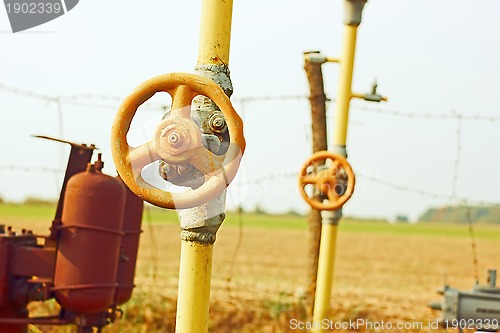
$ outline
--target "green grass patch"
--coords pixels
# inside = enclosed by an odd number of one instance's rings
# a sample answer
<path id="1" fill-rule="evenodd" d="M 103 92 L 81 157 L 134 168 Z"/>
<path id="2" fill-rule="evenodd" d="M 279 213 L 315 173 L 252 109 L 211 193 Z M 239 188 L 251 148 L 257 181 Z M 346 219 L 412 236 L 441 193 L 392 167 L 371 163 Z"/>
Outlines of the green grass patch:
<path id="1" fill-rule="evenodd" d="M 223 224 L 230 226 L 239 226 L 241 222 L 246 227 L 260 227 L 276 229 L 307 229 L 308 227 L 307 217 L 305 217 L 294 215 L 274 215 L 262 214 L 244 213 L 240 214 L 231 212 L 226 213 L 226 220 Z"/>
<path id="2" fill-rule="evenodd" d="M 26 204 L 20 204 L 4 203 L 0 205 L 0 224 L 3 219 L 7 219 L 11 220 L 18 219 L 25 219 L 45 221 L 50 221 L 54 218 L 57 204 L 55 203 L 48 203 Z"/>
<path id="3" fill-rule="evenodd" d="M 427 223 L 411 224 L 405 223 L 391 224 L 378 220 L 360 220 L 349 218 L 343 218 L 340 223 L 339 232 L 360 233 L 368 233 L 406 235 L 465 237 L 469 237 L 468 226 L 461 224 Z M 277 229 L 293 229 L 306 231 L 308 227 L 308 217 L 292 215 L 274 215 L 247 213 L 240 214 L 233 212 L 228 212 L 224 223 L 225 227 L 237 227 L 241 224 L 246 227 Z M 55 215 L 56 204 L 5 204 L 0 204 L 0 224 L 12 223 L 17 220 L 30 220 L 42 222 L 50 222 Z M 148 205 L 143 215 L 143 223 L 179 225 L 177 212 L 158 208 Z M 473 227 L 476 238 L 487 239 L 500 239 L 500 225 L 478 224 Z"/>
<path id="4" fill-rule="evenodd" d="M 402 235 L 440 236 L 459 237 L 469 237 L 469 230 L 468 225 L 458 224 L 428 224 L 424 223 L 414 224 L 403 223 L 393 224 L 378 222 L 380 223 L 374 223 L 370 221 L 356 220 L 350 219 L 346 219 L 340 222 L 339 231 L 342 232 L 367 233 L 378 233 Z M 476 238 L 491 239 L 500 239 L 500 226 L 496 225 L 482 224 L 474 225 L 473 231 Z"/>

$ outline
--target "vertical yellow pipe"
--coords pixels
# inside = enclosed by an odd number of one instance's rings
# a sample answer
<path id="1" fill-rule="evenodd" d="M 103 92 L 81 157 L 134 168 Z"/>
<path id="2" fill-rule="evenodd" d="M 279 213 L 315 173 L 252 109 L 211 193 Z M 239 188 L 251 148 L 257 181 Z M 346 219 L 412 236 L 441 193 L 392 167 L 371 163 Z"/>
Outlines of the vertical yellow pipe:
<path id="1" fill-rule="evenodd" d="M 340 73 L 335 116 L 335 125 L 333 135 L 333 141 L 334 147 L 344 149 L 346 144 L 350 101 L 352 97 L 352 81 L 357 33 L 358 25 L 351 25 L 345 24 L 344 29 L 343 45 L 342 54 L 340 60 Z M 317 283 L 313 319 L 315 324 L 313 332 L 323 332 L 320 324 L 323 319 L 327 319 L 330 306 L 330 298 L 334 273 L 334 264 L 337 233 L 337 224 L 323 221 L 319 257 Z"/>
<path id="2" fill-rule="evenodd" d="M 208 329 L 208 322 L 212 265 L 213 243 L 201 242 L 202 236 L 199 240 L 191 239 L 183 239 L 181 243 L 181 249 L 176 328 L 176 333 L 206 333 Z M 198 66 L 211 65 L 218 65 L 227 66 L 229 62 L 230 44 L 233 0 L 203 0 L 202 9 L 198 58 Z M 212 231 L 214 240 L 216 231 Z"/>
<path id="3" fill-rule="evenodd" d="M 319 323 L 324 319 L 328 319 L 327 315 L 329 310 L 331 289 L 333 279 L 335 252 L 336 248 L 337 224 L 322 223 L 322 228 L 317 277 L 316 295 L 314 305 L 313 322 Z M 321 332 L 317 326 L 315 332 Z"/>
<path id="4" fill-rule="evenodd" d="M 198 58 L 198 64 L 229 64 L 230 43 L 232 16 L 233 0 L 204 0 L 202 5 L 201 29 L 200 34 Z"/>
<path id="5" fill-rule="evenodd" d="M 204 244 L 197 242 L 183 240 L 181 244 L 180 269 L 179 280 L 179 292 L 177 306 L 176 333 L 204 333 L 208 331 L 208 321 L 211 279 L 212 262 L 213 244 Z"/>
<path id="6" fill-rule="evenodd" d="M 335 115 L 335 125 L 333 135 L 333 142 L 334 146 L 345 146 L 346 144 L 349 110 L 350 101 L 352 97 L 352 89 L 351 91 L 354 62 L 357 32 L 358 26 L 345 25 L 343 40 L 344 41 L 340 65 L 340 74 Z"/>

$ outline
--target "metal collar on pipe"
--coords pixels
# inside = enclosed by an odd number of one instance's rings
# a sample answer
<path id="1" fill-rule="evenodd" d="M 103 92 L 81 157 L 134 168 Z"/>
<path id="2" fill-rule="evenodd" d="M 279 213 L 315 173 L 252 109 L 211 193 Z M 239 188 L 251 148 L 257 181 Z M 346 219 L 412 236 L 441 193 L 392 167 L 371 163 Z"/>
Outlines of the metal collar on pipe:
<path id="1" fill-rule="evenodd" d="M 367 0 L 344 0 L 344 24 L 354 26 L 359 26 L 362 20 L 362 13 Z"/>

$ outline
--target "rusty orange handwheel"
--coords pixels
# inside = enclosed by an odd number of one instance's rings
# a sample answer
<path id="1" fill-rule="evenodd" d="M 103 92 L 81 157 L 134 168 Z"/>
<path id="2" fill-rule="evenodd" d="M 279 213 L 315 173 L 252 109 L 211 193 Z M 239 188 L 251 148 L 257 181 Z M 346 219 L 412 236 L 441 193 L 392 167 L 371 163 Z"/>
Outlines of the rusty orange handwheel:
<path id="1" fill-rule="evenodd" d="M 111 146 L 113 158 L 118 172 L 125 183 L 136 195 L 153 204 L 164 208 L 179 209 L 195 207 L 214 199 L 225 190 L 236 174 L 246 145 L 243 133 L 243 122 L 234 109 L 229 99 L 221 88 L 210 79 L 193 74 L 183 73 L 172 73 L 158 76 L 146 81 L 135 89 L 122 103 L 114 120 L 111 137 Z M 224 155 L 217 156 L 203 146 L 201 132 L 190 116 L 192 99 L 198 95 L 207 96 L 219 107 L 225 117 L 230 136 L 229 148 Z M 181 164 L 190 163 L 204 174 L 205 182 L 199 188 L 179 193 L 163 191 L 145 182 L 141 175 L 142 168 L 157 160 L 162 160 L 170 164 Z M 168 92 L 172 98 L 171 113 L 158 124 L 152 140 L 136 148 L 128 145 L 126 136 L 133 118 L 139 106 L 158 92 Z"/>
<path id="2" fill-rule="evenodd" d="M 299 186 L 301 195 L 308 203 L 313 208 L 319 210 L 335 210 L 340 208 L 347 202 L 354 192 L 355 182 L 355 175 L 350 165 L 344 157 L 325 151 L 320 151 L 315 153 L 306 161 L 301 170 L 299 176 Z M 305 188 L 309 185 L 316 187 L 316 193 L 320 194 L 319 197 L 313 193 L 307 193 Z M 322 200 L 327 198 L 328 202 Z M 327 160 L 331 160 L 329 165 Z"/>

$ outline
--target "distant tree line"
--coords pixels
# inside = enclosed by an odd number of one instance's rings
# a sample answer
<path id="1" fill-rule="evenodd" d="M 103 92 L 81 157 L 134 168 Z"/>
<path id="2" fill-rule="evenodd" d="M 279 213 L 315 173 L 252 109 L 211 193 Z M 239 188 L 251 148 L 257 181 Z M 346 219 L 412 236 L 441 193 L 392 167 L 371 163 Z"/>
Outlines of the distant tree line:
<path id="1" fill-rule="evenodd" d="M 261 206 L 257 204 L 253 209 L 244 209 L 243 207 L 239 206 L 237 208 L 233 210 L 234 212 L 251 214 L 260 215 L 280 215 L 299 216 L 305 216 L 305 214 L 303 214 L 293 209 L 290 209 L 289 211 L 282 213 L 277 214 L 268 212 L 268 211 Z"/>
<path id="2" fill-rule="evenodd" d="M 28 197 L 20 204 L 31 205 L 53 205 L 57 202 L 55 201 L 50 199 L 46 199 L 34 197 Z M 6 201 L 3 197 L 2 197 L 0 197 L 0 204 L 8 204 L 13 202 Z"/>
<path id="3" fill-rule="evenodd" d="M 500 207 L 482 207 L 476 206 L 472 207 L 458 206 L 447 206 L 445 207 L 428 209 L 419 219 L 420 222 L 442 222 L 463 224 L 468 223 L 468 219 L 474 223 L 481 223 L 500 224 Z"/>

